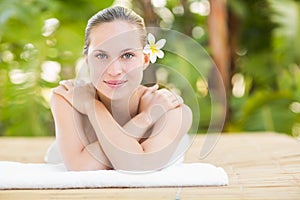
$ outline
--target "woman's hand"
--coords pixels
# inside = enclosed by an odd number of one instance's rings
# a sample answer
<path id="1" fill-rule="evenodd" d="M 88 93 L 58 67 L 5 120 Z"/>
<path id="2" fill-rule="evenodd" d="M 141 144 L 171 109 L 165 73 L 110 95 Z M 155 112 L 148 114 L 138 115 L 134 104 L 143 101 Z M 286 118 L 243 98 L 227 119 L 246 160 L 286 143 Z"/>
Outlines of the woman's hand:
<path id="1" fill-rule="evenodd" d="M 139 112 L 146 112 L 151 117 L 152 121 L 155 121 L 159 119 L 163 114 L 172 109 L 179 107 L 183 102 L 182 98 L 177 95 L 166 89 L 162 89 L 158 90 L 158 85 L 154 85 L 154 86 L 147 88 L 141 98 L 140 103 Z"/>
<path id="2" fill-rule="evenodd" d="M 96 96 L 96 91 L 93 85 L 90 83 L 87 84 L 82 81 L 78 80 L 77 81 L 71 80 L 64 80 L 66 81 L 61 81 L 59 86 L 53 89 L 53 92 L 63 97 L 79 112 L 83 114 L 87 114 L 87 109 L 93 102 Z"/>

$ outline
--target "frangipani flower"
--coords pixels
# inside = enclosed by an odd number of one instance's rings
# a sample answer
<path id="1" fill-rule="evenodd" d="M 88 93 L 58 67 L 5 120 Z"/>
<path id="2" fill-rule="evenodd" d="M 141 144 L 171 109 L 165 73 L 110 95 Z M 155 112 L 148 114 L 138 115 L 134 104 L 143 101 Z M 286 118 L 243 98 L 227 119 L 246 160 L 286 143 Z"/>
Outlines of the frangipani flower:
<path id="1" fill-rule="evenodd" d="M 148 44 L 144 47 L 143 52 L 146 54 L 150 54 L 150 59 L 151 63 L 155 63 L 157 58 L 163 58 L 164 56 L 164 52 L 160 49 L 165 45 L 166 41 L 165 39 L 161 39 L 155 43 L 155 36 L 154 38 L 153 34 L 149 33 L 147 39 L 148 37 Z"/>

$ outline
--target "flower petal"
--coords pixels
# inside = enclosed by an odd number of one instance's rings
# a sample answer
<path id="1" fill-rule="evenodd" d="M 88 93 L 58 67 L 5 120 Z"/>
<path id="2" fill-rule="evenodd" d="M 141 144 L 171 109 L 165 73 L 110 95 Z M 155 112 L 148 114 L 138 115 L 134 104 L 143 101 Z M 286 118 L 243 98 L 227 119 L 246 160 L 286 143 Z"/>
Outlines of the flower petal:
<path id="1" fill-rule="evenodd" d="M 147 54 L 151 53 L 150 45 L 148 44 L 144 47 L 143 52 L 143 53 Z"/>
<path id="2" fill-rule="evenodd" d="M 150 44 L 154 44 L 155 42 L 155 38 L 153 34 L 149 33 L 148 36 L 148 41 Z"/>
<path id="3" fill-rule="evenodd" d="M 160 49 L 165 45 L 166 41 L 166 39 L 160 39 L 156 44 L 157 48 Z"/>
<path id="4" fill-rule="evenodd" d="M 163 58 L 164 56 L 164 52 L 161 50 L 159 50 L 156 54 L 158 58 Z"/>
<path id="5" fill-rule="evenodd" d="M 151 63 L 155 63 L 157 58 L 156 55 L 156 54 L 151 53 L 150 55 L 150 59 Z"/>

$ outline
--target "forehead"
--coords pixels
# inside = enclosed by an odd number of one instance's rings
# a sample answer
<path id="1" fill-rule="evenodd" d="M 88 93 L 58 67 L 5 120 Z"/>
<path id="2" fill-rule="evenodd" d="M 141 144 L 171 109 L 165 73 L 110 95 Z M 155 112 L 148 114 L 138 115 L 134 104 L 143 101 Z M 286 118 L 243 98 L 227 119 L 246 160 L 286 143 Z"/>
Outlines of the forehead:
<path id="1" fill-rule="evenodd" d="M 140 39 L 140 33 L 136 26 L 125 21 L 117 20 L 116 20 L 112 22 L 108 22 L 100 24 L 92 28 L 90 35 L 90 47 L 93 49 L 97 49 L 99 48 L 106 51 L 115 51 L 120 49 L 120 50 L 128 48 L 141 48 L 142 46 Z"/>

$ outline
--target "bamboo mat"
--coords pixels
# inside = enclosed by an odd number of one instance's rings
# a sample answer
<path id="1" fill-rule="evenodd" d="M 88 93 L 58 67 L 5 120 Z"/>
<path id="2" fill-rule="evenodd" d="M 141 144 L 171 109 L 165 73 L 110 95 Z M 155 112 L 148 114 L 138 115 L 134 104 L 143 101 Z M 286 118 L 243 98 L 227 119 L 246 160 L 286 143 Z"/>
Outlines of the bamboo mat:
<path id="1" fill-rule="evenodd" d="M 183 200 L 186 199 L 300 199 L 300 141 L 281 134 L 269 133 L 247 133 L 231 134 L 223 133 L 216 146 L 210 154 L 204 159 L 199 159 L 200 152 L 200 148 L 204 140 L 204 135 L 199 135 L 195 138 L 191 147 L 188 151 L 186 157 L 186 162 L 207 162 L 224 168 L 229 176 L 229 185 L 222 187 L 195 187 L 173 188 L 139 188 L 135 189 L 131 188 L 117 189 L 113 188 L 109 189 L 79 189 L 57 190 L 0 190 L 0 199 L 71 199 L 142 199 L 144 200 L 163 199 L 175 200 L 177 195 L 177 199 Z M 42 162 L 47 148 L 55 138 L 10 138 L 0 137 L 0 160 L 37 163 Z"/>

